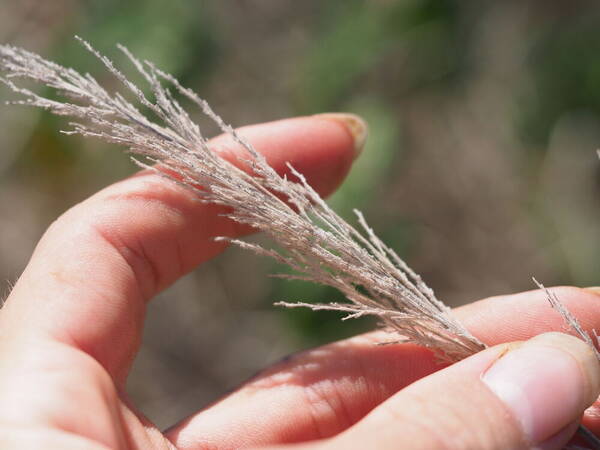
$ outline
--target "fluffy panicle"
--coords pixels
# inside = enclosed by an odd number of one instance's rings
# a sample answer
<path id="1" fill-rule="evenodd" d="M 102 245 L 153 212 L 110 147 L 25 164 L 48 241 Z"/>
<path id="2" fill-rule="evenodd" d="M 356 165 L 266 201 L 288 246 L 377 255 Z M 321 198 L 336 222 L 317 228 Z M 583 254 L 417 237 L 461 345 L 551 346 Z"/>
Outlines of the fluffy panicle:
<path id="1" fill-rule="evenodd" d="M 200 200 L 227 206 L 231 211 L 229 218 L 265 232 L 278 244 L 276 248 L 263 248 L 247 242 L 232 240 L 240 246 L 273 258 L 292 267 L 298 275 L 282 276 L 325 284 L 339 289 L 349 300 L 344 304 L 283 304 L 287 306 L 304 306 L 345 312 L 348 318 L 370 315 L 378 317 L 384 327 L 397 333 L 398 338 L 429 347 L 446 360 L 453 361 L 461 359 L 484 348 L 483 344 L 469 333 L 451 314 L 449 308 L 437 299 L 431 289 L 405 263 L 399 256 L 376 236 L 357 210 L 358 230 L 337 215 L 307 183 L 303 176 L 290 167 L 294 180 L 279 176 L 251 145 L 218 117 L 204 100 L 149 62 L 136 59 L 126 48 L 119 46 L 151 88 L 152 100 L 130 81 L 105 57 L 81 40 L 82 44 L 122 83 L 124 93 L 109 93 L 91 76 L 61 66 L 20 48 L 6 45 L 0 46 L 0 68 L 6 75 L 1 80 L 11 89 L 23 96 L 23 100 L 11 102 L 44 108 L 56 114 L 76 118 L 65 133 L 95 137 L 127 147 L 132 153 L 144 157 L 146 162 L 136 161 L 142 166 L 158 164 L 167 170 L 159 172 L 196 192 Z M 247 151 L 245 157 L 232 164 L 213 153 L 199 128 L 173 96 L 172 91 L 192 102 Z M 63 102 L 46 98 L 15 84 L 18 79 L 36 82 L 54 89 L 68 100 Z M 125 97 L 125 93 L 150 113 L 145 115 Z"/>

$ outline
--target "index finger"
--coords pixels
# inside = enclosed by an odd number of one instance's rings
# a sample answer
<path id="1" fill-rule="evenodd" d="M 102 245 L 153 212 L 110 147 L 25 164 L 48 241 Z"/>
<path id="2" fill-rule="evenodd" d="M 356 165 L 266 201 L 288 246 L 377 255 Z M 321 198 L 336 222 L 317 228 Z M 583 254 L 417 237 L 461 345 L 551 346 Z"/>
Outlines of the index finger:
<path id="1" fill-rule="evenodd" d="M 76 347 L 96 358 L 114 377 L 122 381 L 139 343 L 147 300 L 199 264 L 222 251 L 226 244 L 214 242 L 213 237 L 238 235 L 244 231 L 222 216 L 223 208 L 198 202 L 196 194 L 150 171 L 145 172 L 115 184 L 74 207 L 52 224 L 39 243 L 27 267 L 14 288 L 0 316 L 3 330 L 8 336 L 34 332 Z M 349 169 L 366 132 L 365 123 L 353 115 L 324 115 L 284 120 L 243 128 L 239 130 L 266 158 L 268 163 L 281 173 L 286 171 L 285 163 L 290 162 L 323 195 L 331 193 L 342 181 Z M 212 147 L 226 148 L 229 158 L 244 150 L 221 136 L 212 142 Z"/>

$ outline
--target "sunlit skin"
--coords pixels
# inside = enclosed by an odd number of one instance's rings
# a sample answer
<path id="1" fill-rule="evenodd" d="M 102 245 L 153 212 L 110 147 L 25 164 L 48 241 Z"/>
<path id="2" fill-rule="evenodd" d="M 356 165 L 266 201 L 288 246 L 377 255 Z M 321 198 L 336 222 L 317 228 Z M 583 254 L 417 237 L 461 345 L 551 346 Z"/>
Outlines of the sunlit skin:
<path id="1" fill-rule="evenodd" d="M 138 350 L 147 302 L 183 275 L 224 250 L 225 244 L 212 241 L 214 236 L 235 236 L 249 232 L 219 215 L 221 208 L 196 202 L 193 193 L 146 170 L 115 184 L 68 210 L 49 227 L 0 313 L 0 448 L 29 449 L 182 448 L 186 449 L 282 446 L 293 443 L 334 447 L 349 443 L 366 449 L 378 438 L 382 449 L 398 445 L 407 434 L 417 441 L 431 437 L 437 425 L 444 435 L 449 417 L 463 417 L 466 425 L 477 428 L 481 410 L 497 411 L 496 432 L 508 442 L 519 442 L 519 428 L 506 416 L 491 392 L 480 394 L 475 405 L 465 401 L 470 383 L 457 384 L 491 363 L 503 348 L 495 348 L 443 371 L 430 352 L 413 345 L 374 346 L 376 342 L 387 339 L 376 332 L 299 353 L 263 371 L 223 399 L 162 432 L 140 414 L 128 400 L 124 388 L 131 363 Z M 343 181 L 356 155 L 351 134 L 341 123 L 316 117 L 305 117 L 243 128 L 242 132 L 279 172 L 283 170 L 285 161 L 290 161 L 323 196 L 329 194 Z M 546 331 L 564 331 L 562 319 L 549 308 L 542 292 L 533 291 L 483 300 L 456 310 L 456 316 L 479 338 L 489 345 L 526 339 Z M 556 289 L 562 301 L 581 321 L 585 329 L 600 328 L 600 301 L 592 291 L 566 287 Z M 600 422 L 592 410 L 584 422 L 593 430 L 600 431 Z M 410 417 L 403 417 L 402 406 L 421 398 Z M 410 430 L 401 426 L 400 416 L 413 424 Z M 219 150 L 225 138 L 217 138 Z M 489 435 L 490 443 L 500 437 Z"/>

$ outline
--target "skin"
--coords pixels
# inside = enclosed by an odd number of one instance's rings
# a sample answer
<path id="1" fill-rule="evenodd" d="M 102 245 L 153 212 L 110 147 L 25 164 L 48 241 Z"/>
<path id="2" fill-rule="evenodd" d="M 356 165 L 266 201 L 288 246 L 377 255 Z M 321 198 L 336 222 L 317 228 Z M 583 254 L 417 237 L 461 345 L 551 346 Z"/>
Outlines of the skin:
<path id="1" fill-rule="evenodd" d="M 128 400 L 124 388 L 130 366 L 139 346 L 147 301 L 183 275 L 224 250 L 225 244 L 211 241 L 215 235 L 237 236 L 251 231 L 219 216 L 221 208 L 196 202 L 192 193 L 149 172 L 142 172 L 109 187 L 70 209 L 51 225 L 40 241 L 29 263 L 0 312 L 0 448 L 38 449 L 177 448 L 188 449 L 257 447 L 299 445 L 344 448 L 370 448 L 376 436 L 377 448 L 526 448 L 521 429 L 492 392 L 481 387 L 480 374 L 506 350 L 506 346 L 494 347 L 447 369 L 438 364 L 430 352 L 413 345 L 373 346 L 386 337 L 376 332 L 296 354 L 261 372 L 225 398 L 162 432 L 140 414 Z M 289 160 L 323 196 L 329 194 L 343 181 L 355 156 L 353 137 L 341 123 L 316 117 L 305 117 L 242 128 L 242 132 L 278 171 L 284 172 L 284 161 Z M 523 340 L 544 332 L 564 330 L 562 319 L 548 307 L 542 292 L 531 292 L 485 299 L 454 311 L 457 316 L 478 338 L 490 345 Z M 581 321 L 585 329 L 600 328 L 600 303 L 595 292 L 569 287 L 556 288 L 561 299 Z M 599 410 L 591 408 L 583 420 L 592 430 L 600 431 Z M 218 137 L 215 148 L 228 147 L 227 153 L 236 151 L 224 137 Z M 573 431 L 573 426 L 557 442 L 562 445 Z"/>

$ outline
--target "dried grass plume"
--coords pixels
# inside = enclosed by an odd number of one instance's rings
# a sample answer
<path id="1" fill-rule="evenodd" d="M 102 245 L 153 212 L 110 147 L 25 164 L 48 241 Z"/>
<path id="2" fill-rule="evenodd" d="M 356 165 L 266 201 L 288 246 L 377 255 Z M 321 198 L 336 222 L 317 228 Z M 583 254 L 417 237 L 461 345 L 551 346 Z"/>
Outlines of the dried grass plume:
<path id="1" fill-rule="evenodd" d="M 169 170 L 160 173 L 196 192 L 200 200 L 231 207 L 230 219 L 259 229 L 269 235 L 278 246 L 265 248 L 239 240 L 231 240 L 239 246 L 273 258 L 293 268 L 297 274 L 280 276 L 324 284 L 336 288 L 346 296 L 348 303 L 338 304 L 280 303 L 289 307 L 305 306 L 316 310 L 325 309 L 346 312 L 346 318 L 375 315 L 384 327 L 397 333 L 399 340 L 406 340 L 430 348 L 447 361 L 457 361 L 486 347 L 452 316 L 450 310 L 403 260 L 377 237 L 360 212 L 355 210 L 359 227 L 354 227 L 338 216 L 308 184 L 302 174 L 290 167 L 294 180 L 279 176 L 253 146 L 222 120 L 197 94 L 181 85 L 175 78 L 155 67 L 151 62 L 137 60 L 124 46 L 117 46 L 124 53 L 151 88 L 152 98 L 148 97 L 104 56 L 80 39 L 81 43 L 122 83 L 123 93 L 109 93 L 92 76 L 58 65 L 26 50 L 8 45 L 0 45 L 0 69 L 5 75 L 0 81 L 24 98 L 10 103 L 40 107 L 62 116 L 69 116 L 75 119 L 65 133 L 99 138 L 125 147 L 144 159 L 134 159 L 142 167 L 153 167 L 156 163 Z M 212 153 L 200 129 L 175 97 L 175 93 L 195 105 L 247 151 L 235 165 Z M 54 89 L 67 100 L 58 102 L 16 84 L 18 80 L 32 81 Z M 127 99 L 126 95 L 133 98 L 147 113 Z"/>

